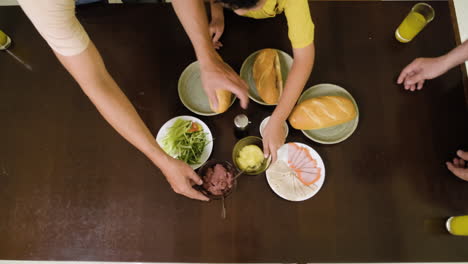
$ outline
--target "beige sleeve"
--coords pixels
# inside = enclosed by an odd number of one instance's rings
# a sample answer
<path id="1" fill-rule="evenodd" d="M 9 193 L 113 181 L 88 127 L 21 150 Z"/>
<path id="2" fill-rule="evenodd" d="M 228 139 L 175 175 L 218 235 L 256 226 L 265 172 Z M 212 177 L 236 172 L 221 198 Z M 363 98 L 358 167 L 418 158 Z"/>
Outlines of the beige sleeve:
<path id="1" fill-rule="evenodd" d="M 90 40 L 86 32 L 75 16 L 75 0 L 18 0 L 21 7 L 41 35 L 47 42 L 53 50 L 62 55 L 67 56 L 77 55 L 86 49 Z"/>

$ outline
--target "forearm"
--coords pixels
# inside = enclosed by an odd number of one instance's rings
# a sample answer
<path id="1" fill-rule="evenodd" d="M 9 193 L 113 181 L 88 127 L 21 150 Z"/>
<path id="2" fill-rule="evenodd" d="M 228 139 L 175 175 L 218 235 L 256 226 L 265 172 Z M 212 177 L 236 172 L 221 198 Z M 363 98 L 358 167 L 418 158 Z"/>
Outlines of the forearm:
<path id="1" fill-rule="evenodd" d="M 163 159 L 165 154 L 160 148 L 155 139 L 139 116 L 135 109 L 131 103 L 109 74 L 105 74 L 100 81 L 94 83 L 84 84 L 80 85 L 84 91 L 96 107 L 101 114 L 117 132 L 159 166 L 163 163 Z"/>
<path id="2" fill-rule="evenodd" d="M 441 57 L 444 59 L 447 68 L 449 69 L 463 63 L 468 60 L 468 41 L 465 41 L 465 42 L 451 51 L 447 54 Z"/>
<path id="3" fill-rule="evenodd" d="M 224 19 L 224 13 L 223 6 L 219 3 L 214 2 L 217 0 L 210 0 L 210 4 L 211 16 L 212 20 L 215 19 Z"/>
<path id="4" fill-rule="evenodd" d="M 101 114 L 117 132 L 159 166 L 163 164 L 168 157 L 159 146 L 152 135 L 139 116 L 135 109 L 127 98 L 107 71 L 94 45 L 91 43 L 84 53 L 75 58 L 65 57 L 57 54 L 59 59 L 62 63 L 72 75 L 85 93 L 94 104 Z M 84 69 L 86 65 L 89 69 Z M 90 60 L 94 63 L 89 64 Z"/>
<path id="5" fill-rule="evenodd" d="M 203 1 L 199 0 L 173 0 L 172 3 L 174 9 L 179 19 L 191 41 L 198 59 L 202 65 L 209 63 L 217 59 L 217 55 L 213 47 L 209 34 L 207 17 Z"/>
<path id="6" fill-rule="evenodd" d="M 278 104 L 274 111 L 272 115 L 272 120 L 276 120 L 278 122 L 282 122 L 286 120 L 290 114 L 303 90 L 304 87 L 307 82 L 312 71 L 315 55 L 315 48 L 313 44 L 309 46 L 304 48 L 299 51 L 295 49 L 294 56 L 294 61 L 285 84 L 283 92 Z"/>

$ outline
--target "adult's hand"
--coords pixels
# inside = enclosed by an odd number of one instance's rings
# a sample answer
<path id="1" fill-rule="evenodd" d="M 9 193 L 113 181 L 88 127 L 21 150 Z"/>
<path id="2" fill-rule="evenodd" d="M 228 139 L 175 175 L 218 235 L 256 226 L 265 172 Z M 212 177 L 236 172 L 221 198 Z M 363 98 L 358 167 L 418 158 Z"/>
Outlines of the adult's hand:
<path id="1" fill-rule="evenodd" d="M 217 88 L 230 91 L 240 99 L 242 108 L 246 108 L 248 104 L 248 97 L 247 92 L 248 88 L 245 82 L 227 65 L 223 61 L 216 52 L 213 46 L 211 37 L 209 33 L 209 27 L 203 0 L 173 0 L 172 4 L 177 15 L 192 43 L 201 66 L 201 71 L 203 86 L 214 108 L 218 107 L 216 92 Z"/>
<path id="2" fill-rule="evenodd" d="M 179 160 L 167 156 L 164 161 L 163 165 L 159 165 L 161 170 L 170 184 L 173 190 L 177 193 L 185 196 L 189 198 L 204 201 L 210 200 L 205 196 L 199 192 L 195 190 L 192 186 L 195 184 L 200 185 L 203 183 L 200 178 L 189 165 Z"/>
<path id="3" fill-rule="evenodd" d="M 454 157 L 453 162 L 446 162 L 447 168 L 456 176 L 466 181 L 468 181 L 468 168 L 466 167 L 468 160 L 468 152 L 465 152 L 461 150 L 457 150 L 457 154 L 459 158 L 455 158 Z"/>
<path id="4" fill-rule="evenodd" d="M 205 64 L 201 64 L 201 76 L 204 89 L 210 101 L 215 109 L 219 108 L 218 107 L 218 101 L 216 93 L 216 90 L 220 89 L 229 91 L 236 95 L 240 100 L 242 108 L 246 109 L 248 105 L 248 86 L 230 66 L 223 62 L 221 58 L 218 55 L 217 59 L 214 59 Z"/>
<path id="5" fill-rule="evenodd" d="M 421 90 L 426 79 L 427 80 L 433 79 L 443 74 L 448 71 L 450 67 L 446 62 L 446 60 L 444 56 L 440 57 L 432 58 L 418 58 L 404 68 L 399 77 L 397 83 L 399 84 L 403 84 L 405 90 L 415 91 L 416 90 Z"/>
<path id="6" fill-rule="evenodd" d="M 434 58 L 420 58 L 416 59 L 410 64 L 404 68 L 399 77 L 397 83 L 400 84 L 404 84 L 404 89 L 413 91 L 422 89 L 425 80 L 433 79 L 443 74 L 452 68 L 468 60 L 468 41 L 465 42 L 448 53 L 442 56 Z"/>
<path id="7" fill-rule="evenodd" d="M 141 151 L 157 165 L 162 171 L 175 191 L 190 198 L 207 201 L 208 199 L 192 188 L 192 183 L 200 184 L 201 180 L 187 164 L 169 157 L 159 146 L 154 140 L 153 136 L 140 118 L 132 105 L 106 70 L 102 59 L 92 41 L 88 48 L 80 54 L 72 57 L 68 57 L 57 54 L 57 56 L 62 63 L 80 85 L 83 90 L 106 120 L 126 139 Z"/>

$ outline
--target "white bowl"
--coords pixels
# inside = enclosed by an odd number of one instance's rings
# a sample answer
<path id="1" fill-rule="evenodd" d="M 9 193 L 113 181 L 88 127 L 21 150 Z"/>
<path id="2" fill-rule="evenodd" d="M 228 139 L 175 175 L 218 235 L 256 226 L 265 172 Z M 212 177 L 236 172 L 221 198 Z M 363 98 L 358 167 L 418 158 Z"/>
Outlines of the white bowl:
<path id="1" fill-rule="evenodd" d="M 259 129 L 261 137 L 263 138 L 263 131 L 269 120 L 271 116 L 269 116 L 265 118 L 261 123 Z M 285 131 L 285 138 L 287 138 L 289 132 L 289 128 L 286 122 L 283 123 L 283 128 Z"/>

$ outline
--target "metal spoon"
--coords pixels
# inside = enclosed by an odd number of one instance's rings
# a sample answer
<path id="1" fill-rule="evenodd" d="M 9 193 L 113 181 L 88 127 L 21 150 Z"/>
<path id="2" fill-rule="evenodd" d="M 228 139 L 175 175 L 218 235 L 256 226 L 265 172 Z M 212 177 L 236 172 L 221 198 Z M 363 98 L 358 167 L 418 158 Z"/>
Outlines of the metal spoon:
<path id="1" fill-rule="evenodd" d="M 226 211 L 224 199 L 224 194 L 222 197 L 222 210 L 221 215 L 222 219 L 226 219 Z"/>
<path id="2" fill-rule="evenodd" d="M 241 170 L 238 174 L 234 176 L 233 181 L 235 180 L 242 175 L 245 171 L 243 170 Z"/>

